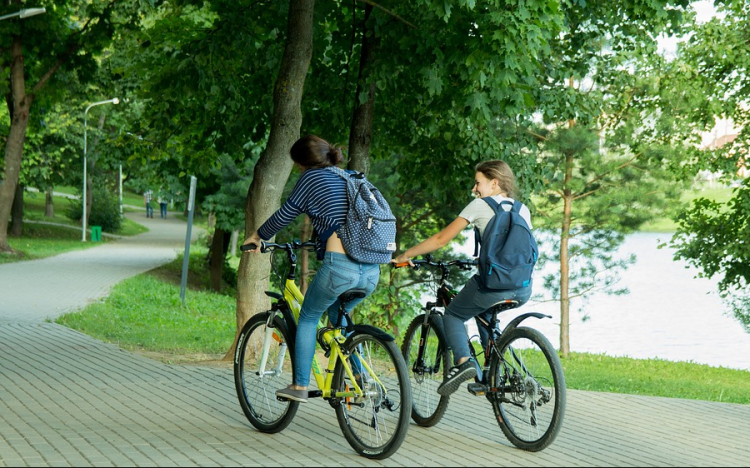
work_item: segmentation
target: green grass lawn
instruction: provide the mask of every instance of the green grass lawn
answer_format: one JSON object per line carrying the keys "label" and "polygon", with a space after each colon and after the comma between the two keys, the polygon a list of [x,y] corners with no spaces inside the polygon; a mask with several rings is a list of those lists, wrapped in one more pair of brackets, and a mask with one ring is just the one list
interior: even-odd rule
{"label": "green grass lawn", "polygon": [[[142,194],[138,194],[124,187],[123,190],[123,204],[126,205],[141,206],[145,207]],[[56,192],[79,196],[82,188],[78,188],[67,186],[59,186],[54,188],[55,193]]]}
{"label": "green grass lawn", "polygon": [[[81,225],[67,218],[64,214],[67,209],[68,198],[53,196],[54,216],[50,217],[45,216],[45,194],[36,192],[24,192],[24,216],[23,235],[19,237],[9,236],[9,244],[17,253],[0,255],[0,264],[48,257],[69,251],[88,248],[101,245],[97,242],[81,242]],[[149,231],[145,227],[124,217],[118,236],[131,236]],[[113,238],[103,235],[101,242],[110,242]],[[45,223],[55,223],[63,226],[50,225]]]}
{"label": "green grass lawn", "polygon": [[[733,188],[725,187],[704,187],[706,188],[687,191],[682,196],[681,200],[687,207],[694,200],[698,198],[706,198],[721,203],[726,203],[731,197]],[[666,218],[659,218],[643,225],[640,231],[648,232],[667,233],[676,231],[677,225],[673,220]]]}
{"label": "green grass lawn", "polygon": [[[15,254],[0,254],[0,264],[44,258],[70,251],[90,248],[101,244],[90,242],[81,242],[81,228],[76,229],[32,223],[24,223],[22,238],[9,236],[8,240],[9,244],[16,252]],[[108,242],[108,238],[102,237],[102,242]]]}
{"label": "green grass lawn", "polygon": [[170,355],[200,354],[209,355],[224,354],[232,344],[234,336],[236,299],[233,290],[229,289],[224,295],[208,291],[208,273],[202,263],[206,250],[196,245],[191,251],[190,269],[184,307],[180,299],[182,258],[154,270],[123,281],[113,288],[106,300],[88,306],[80,311],[58,317],[57,322],[101,340],[112,343],[129,350],[147,351]]}

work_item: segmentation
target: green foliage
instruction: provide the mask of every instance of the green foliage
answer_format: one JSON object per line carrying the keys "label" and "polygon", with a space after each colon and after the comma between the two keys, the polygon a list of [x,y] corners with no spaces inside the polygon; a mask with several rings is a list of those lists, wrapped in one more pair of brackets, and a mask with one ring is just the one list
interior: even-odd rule
{"label": "green foliage", "polygon": [[224,155],[219,158],[218,165],[211,173],[218,186],[218,191],[205,197],[202,204],[204,212],[213,213],[216,217],[216,227],[228,232],[244,228],[244,220],[247,191],[252,179],[253,171],[257,158],[248,159],[237,165],[228,155]]}
{"label": "green foliage", "polygon": [[[88,226],[101,226],[102,230],[106,232],[115,233],[121,229],[122,221],[119,205],[119,199],[113,191],[108,187],[101,185],[95,185],[92,194],[93,199],[88,221]],[[70,199],[68,207],[66,211],[66,216],[73,221],[80,221],[82,216],[82,211],[81,197],[74,199]]]}
{"label": "green foliage", "polygon": [[[737,138],[719,148],[692,152],[682,167],[694,174],[701,170],[723,173],[723,182],[728,184],[743,179],[738,170],[747,169],[747,142],[750,137],[750,113],[747,108],[747,96],[750,89],[750,45],[747,40],[747,32],[750,25],[750,9],[747,2],[731,0],[717,3],[718,15],[709,21],[686,29],[684,33],[690,39],[679,46],[677,55],[670,69],[668,88],[671,95],[683,99],[683,105],[675,108],[675,117],[685,122],[675,134],[676,138],[694,138],[701,132],[712,132],[717,118],[730,119],[734,127],[741,129]],[[686,260],[700,269],[702,276],[719,279],[719,291],[738,319],[750,333],[750,297],[747,292],[750,275],[746,265],[750,264],[750,249],[746,246],[749,237],[750,197],[746,175],[745,180],[733,193],[732,199],[724,203],[697,199],[678,219],[678,229],[670,244],[675,250],[675,258]]]}
{"label": "green foliage", "polygon": [[699,198],[693,201],[692,206],[677,218],[678,228],[670,243],[671,247],[675,249],[675,258],[685,260],[701,269],[699,276],[709,278],[720,277],[719,286],[720,294],[732,307],[736,316],[750,333],[750,295],[747,290],[750,283],[750,241],[750,181],[746,179],[743,185],[733,190],[733,197],[726,204],[703,198]]}
{"label": "green foliage", "polygon": [[[569,297],[585,297],[598,290],[611,294],[622,294],[628,290],[615,288],[621,271],[636,261],[634,257],[617,259],[617,250],[624,240],[624,235],[635,231],[645,222],[665,212],[680,195],[680,186],[673,183],[658,165],[628,153],[621,154],[618,146],[601,153],[596,132],[578,125],[571,128],[560,128],[546,134],[538,159],[543,173],[547,178],[547,189],[542,196],[534,197],[536,215],[534,219],[535,227],[539,228],[538,242],[546,247],[540,250],[540,269],[548,262],[561,262],[560,246],[563,235],[568,238],[569,274]],[[544,285],[554,299],[561,299],[561,280],[559,270],[544,277]],[[565,213],[566,197],[570,205],[570,214]]]}

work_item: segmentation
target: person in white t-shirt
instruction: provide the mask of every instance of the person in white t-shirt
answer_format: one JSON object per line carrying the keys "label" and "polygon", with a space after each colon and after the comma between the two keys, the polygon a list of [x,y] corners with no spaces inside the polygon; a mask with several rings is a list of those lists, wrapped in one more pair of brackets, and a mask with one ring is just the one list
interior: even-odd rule
{"label": "person in white t-shirt", "polygon": [[[444,319],[445,334],[449,347],[453,350],[454,366],[449,371],[447,376],[436,391],[445,397],[456,391],[463,382],[476,376],[476,363],[470,356],[467,333],[464,323],[480,314],[500,301],[511,299],[518,301],[520,306],[530,300],[532,284],[522,288],[513,290],[492,291],[481,288],[475,274],[446,308]],[[391,262],[398,264],[407,262],[412,265],[411,258],[429,253],[445,246],[463,230],[472,224],[478,228],[481,237],[489,221],[494,215],[492,208],[480,198],[491,196],[499,203],[505,200],[514,201],[516,189],[515,176],[507,163],[499,160],[480,162],[475,168],[476,173],[473,191],[478,197],[466,206],[456,219],[439,232],[418,244],[409,248]],[[531,230],[532,226],[529,209],[524,204],[519,211]],[[510,209],[510,205],[500,205],[505,209]]]}

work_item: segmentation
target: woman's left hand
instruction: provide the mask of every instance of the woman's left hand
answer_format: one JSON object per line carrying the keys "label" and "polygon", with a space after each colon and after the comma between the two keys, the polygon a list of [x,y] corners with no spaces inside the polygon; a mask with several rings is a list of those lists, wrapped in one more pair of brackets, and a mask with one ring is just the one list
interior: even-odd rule
{"label": "woman's left hand", "polygon": [[258,253],[260,250],[262,240],[256,231],[247,238],[245,240],[242,245],[255,244],[256,248],[252,250],[246,250],[246,252],[249,252]]}

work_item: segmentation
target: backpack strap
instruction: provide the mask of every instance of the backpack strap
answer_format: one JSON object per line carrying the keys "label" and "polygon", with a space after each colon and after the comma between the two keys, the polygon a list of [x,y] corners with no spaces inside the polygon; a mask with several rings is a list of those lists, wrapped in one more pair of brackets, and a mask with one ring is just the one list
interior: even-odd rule
{"label": "backpack strap", "polygon": [[336,166],[329,166],[324,169],[326,169],[338,175],[344,179],[347,180],[349,176],[347,172],[340,168]]}
{"label": "backpack strap", "polygon": [[[511,204],[511,201],[505,200],[499,203],[492,197],[488,196],[481,199],[484,201],[492,208],[496,215],[498,214],[502,204]],[[480,234],[479,229],[475,226],[474,230],[475,236],[475,246],[474,257],[477,257],[479,254],[479,247],[481,243]],[[521,201],[515,200],[511,209],[513,211],[520,213],[520,208],[522,205]]]}
{"label": "backpack strap", "polygon": [[516,200],[515,200],[511,209],[511,211],[515,212],[520,214],[520,211],[523,205],[520,201]]}

